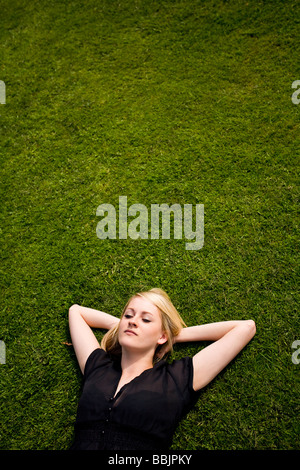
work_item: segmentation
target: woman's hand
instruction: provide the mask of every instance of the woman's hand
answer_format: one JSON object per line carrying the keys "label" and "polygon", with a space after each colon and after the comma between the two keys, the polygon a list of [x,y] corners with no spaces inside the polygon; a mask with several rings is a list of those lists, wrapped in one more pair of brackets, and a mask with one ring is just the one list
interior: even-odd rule
{"label": "woman's hand", "polygon": [[69,308],[69,325],[72,342],[79,365],[79,366],[83,374],[86,361],[89,356],[95,349],[100,348],[100,345],[91,328],[101,328],[109,330],[119,322],[119,319],[111,315],[104,312],[81,306],[74,304]]}
{"label": "woman's hand", "polygon": [[175,339],[176,343],[182,342],[201,341],[212,341],[214,342],[200,351],[193,357],[194,375],[193,384],[194,390],[199,390],[208,384],[221,370],[225,368],[232,359],[243,349],[256,333],[256,327],[253,320],[240,320],[236,321],[228,321],[212,323],[183,328]]}
{"label": "woman's hand", "polygon": [[207,334],[206,339],[215,341],[197,353],[193,358],[194,373],[193,386],[194,390],[198,390],[204,387],[216,377],[237,355],[248,343],[252,339],[256,332],[256,327],[253,320],[243,320],[234,322],[222,322],[208,325],[207,331],[203,330],[202,334]]}

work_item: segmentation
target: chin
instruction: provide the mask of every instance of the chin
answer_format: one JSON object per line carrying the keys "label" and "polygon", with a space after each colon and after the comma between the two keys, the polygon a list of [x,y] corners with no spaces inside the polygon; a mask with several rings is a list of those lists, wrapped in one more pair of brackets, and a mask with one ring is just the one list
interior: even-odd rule
{"label": "chin", "polygon": [[118,340],[121,347],[126,346],[132,346],[134,344],[134,340],[138,337],[131,335],[121,334]]}

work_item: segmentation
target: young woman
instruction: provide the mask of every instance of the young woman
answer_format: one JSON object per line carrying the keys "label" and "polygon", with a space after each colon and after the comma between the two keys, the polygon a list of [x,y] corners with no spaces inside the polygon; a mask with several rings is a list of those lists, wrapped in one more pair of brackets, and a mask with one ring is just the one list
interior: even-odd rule
{"label": "young woman", "polygon": [[[120,319],[106,313],[74,304],[69,310],[69,323],[72,342],[84,380],[83,391],[79,402],[75,427],[75,437],[71,450],[77,450],[167,450],[172,442],[172,437],[178,423],[196,402],[200,390],[205,386],[236,356],[255,334],[255,323],[251,320],[229,321],[186,327],[182,319],[166,293],[159,288],[133,295],[126,305]],[[173,344],[187,341],[213,341],[210,345],[204,348],[191,358],[187,357],[169,363],[162,359],[165,354],[172,350]],[[100,328],[109,330],[104,336],[100,346],[91,328]]]}

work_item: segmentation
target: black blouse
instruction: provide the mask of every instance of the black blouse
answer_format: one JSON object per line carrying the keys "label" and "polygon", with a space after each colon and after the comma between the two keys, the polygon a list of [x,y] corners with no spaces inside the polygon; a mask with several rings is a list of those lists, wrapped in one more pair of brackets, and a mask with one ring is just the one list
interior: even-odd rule
{"label": "black blouse", "polygon": [[79,402],[75,426],[75,438],[71,450],[162,450],[170,447],[175,429],[180,420],[191,408],[197,400],[199,393],[193,390],[193,368],[192,359],[188,357],[174,361],[170,364],[163,360],[159,362],[126,384],[115,394],[122,372],[119,362],[115,362],[104,350],[98,348],[91,353],[85,365],[83,391]]}

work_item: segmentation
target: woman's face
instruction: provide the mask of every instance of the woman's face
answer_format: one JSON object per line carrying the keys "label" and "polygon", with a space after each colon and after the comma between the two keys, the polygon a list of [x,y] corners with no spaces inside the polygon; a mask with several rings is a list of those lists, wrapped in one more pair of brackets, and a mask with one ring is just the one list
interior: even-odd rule
{"label": "woman's face", "polygon": [[129,350],[137,352],[142,352],[146,353],[150,351],[154,354],[157,345],[165,343],[168,339],[162,329],[161,315],[157,307],[149,301],[141,297],[137,296],[132,299],[128,305],[120,321],[118,337],[119,342],[123,349],[125,347]]}

